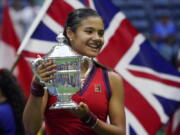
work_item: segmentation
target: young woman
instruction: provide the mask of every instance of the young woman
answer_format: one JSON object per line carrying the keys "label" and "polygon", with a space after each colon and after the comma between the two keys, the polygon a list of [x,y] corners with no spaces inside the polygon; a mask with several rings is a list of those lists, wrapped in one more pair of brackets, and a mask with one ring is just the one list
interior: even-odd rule
{"label": "young woman", "polygon": [[25,106],[25,98],[22,92],[22,90],[19,84],[14,76],[9,71],[5,69],[1,69],[0,72],[0,135],[23,135],[25,134],[22,120],[23,111]]}
{"label": "young woman", "polygon": [[[104,40],[103,36],[104,32],[104,25],[102,19],[94,10],[87,8],[81,8],[83,9],[78,9],[69,14],[66,24],[64,28],[64,34],[68,40],[69,44],[72,48],[74,50],[82,56],[86,56],[90,58],[89,62],[85,61],[85,62],[81,64],[81,78],[83,78],[91,65],[93,65],[88,75],[83,83],[81,89],[77,93],[72,96],[73,100],[80,104],[78,108],[70,110],[59,109],[51,110],[49,108],[52,104],[56,102],[56,98],[53,96],[48,94],[48,92],[43,90],[43,86],[35,76],[32,82],[31,94],[25,109],[24,114],[24,123],[26,131],[28,135],[35,135],[41,126],[42,121],[44,118],[45,122],[46,131],[48,135],[125,135],[125,121],[124,104],[124,100],[123,85],[121,77],[112,71],[106,68],[95,62],[92,59],[98,55],[103,44]],[[57,71],[55,69],[56,65],[51,62],[53,61],[48,61],[44,64],[40,64],[37,68],[39,75],[43,81],[47,82],[54,78],[53,74]],[[108,114],[110,123],[106,123]]]}

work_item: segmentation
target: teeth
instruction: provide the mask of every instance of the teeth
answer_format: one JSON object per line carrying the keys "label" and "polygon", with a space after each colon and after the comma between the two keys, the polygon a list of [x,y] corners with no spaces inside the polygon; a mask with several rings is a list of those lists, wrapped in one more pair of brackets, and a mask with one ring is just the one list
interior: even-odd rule
{"label": "teeth", "polygon": [[95,48],[95,49],[99,47],[95,46],[90,46],[91,48]]}
{"label": "teeth", "polygon": [[88,45],[93,48],[98,48],[98,46],[93,44],[94,45],[90,44],[92,45]]}
{"label": "teeth", "polygon": [[91,46],[89,47],[97,48],[97,46]]}

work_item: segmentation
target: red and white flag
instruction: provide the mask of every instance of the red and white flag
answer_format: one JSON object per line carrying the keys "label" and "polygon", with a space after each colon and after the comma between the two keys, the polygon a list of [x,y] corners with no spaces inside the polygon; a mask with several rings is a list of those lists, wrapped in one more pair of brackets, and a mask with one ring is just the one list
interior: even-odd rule
{"label": "red and white flag", "polygon": [[127,127],[126,135],[155,135],[159,128],[168,121],[170,117],[175,111],[180,103],[180,74],[153,49],[151,45],[142,34],[137,31],[126,18],[124,14],[112,4],[111,0],[46,0],[42,9],[29,30],[18,50],[18,54],[22,53],[29,59],[36,58],[37,54],[44,55],[55,45],[57,44],[56,37],[59,31],[61,31],[64,25],[68,13],[77,8],[86,7],[90,7],[96,10],[103,18],[105,26],[105,43],[100,54],[99,54],[97,58],[101,63],[114,69],[123,77],[125,90],[125,100]]}
{"label": "red and white flag", "polygon": [[[20,39],[17,28],[12,18],[12,12],[10,8],[9,8],[7,4],[5,4],[3,8],[3,17],[2,30],[0,42],[0,68],[8,68],[10,71],[17,58],[15,57],[17,57],[16,53],[20,45]],[[25,61],[23,56],[21,56],[19,63],[18,63],[14,72],[15,72],[14,74],[16,75],[24,90],[25,95],[28,96],[29,94],[30,80],[31,82],[32,75],[31,68],[30,70],[29,65],[27,61]]]}
{"label": "red and white flag", "polygon": [[2,31],[0,43],[0,68],[6,68],[10,69],[15,61],[16,57],[16,51],[18,48],[20,43],[19,41],[19,37],[18,37],[16,32],[14,28],[13,21],[12,23],[11,17],[9,11],[9,7],[6,5],[5,5],[3,10],[3,14]]}

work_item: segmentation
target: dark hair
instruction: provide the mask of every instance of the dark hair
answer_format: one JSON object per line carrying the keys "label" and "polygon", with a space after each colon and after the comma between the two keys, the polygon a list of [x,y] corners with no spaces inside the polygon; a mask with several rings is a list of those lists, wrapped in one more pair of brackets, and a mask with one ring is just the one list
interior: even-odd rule
{"label": "dark hair", "polygon": [[81,8],[73,10],[73,12],[69,13],[68,18],[67,16],[67,20],[64,26],[64,31],[63,33],[65,37],[66,37],[68,41],[66,42],[70,43],[69,41],[69,37],[68,39],[66,31],[68,27],[74,32],[76,32],[77,28],[80,26],[82,21],[87,18],[93,16],[100,17],[100,15],[94,10],[90,8]]}
{"label": "dark hair", "polygon": [[3,94],[7,99],[7,102],[11,105],[15,116],[16,124],[16,134],[19,135],[23,135],[25,134],[22,120],[22,116],[26,101],[25,96],[24,97],[22,89],[17,80],[12,74],[11,72],[5,69],[1,70],[0,71],[0,89]]}

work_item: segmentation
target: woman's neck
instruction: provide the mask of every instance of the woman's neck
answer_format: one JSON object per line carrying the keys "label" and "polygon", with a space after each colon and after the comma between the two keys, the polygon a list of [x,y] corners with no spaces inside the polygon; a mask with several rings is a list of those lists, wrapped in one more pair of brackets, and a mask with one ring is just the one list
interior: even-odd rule
{"label": "woman's neck", "polygon": [[81,64],[81,79],[85,79],[86,77],[89,73],[92,67],[92,65],[93,63],[91,58],[84,58]]}

